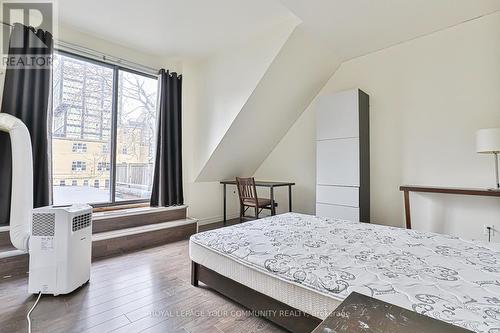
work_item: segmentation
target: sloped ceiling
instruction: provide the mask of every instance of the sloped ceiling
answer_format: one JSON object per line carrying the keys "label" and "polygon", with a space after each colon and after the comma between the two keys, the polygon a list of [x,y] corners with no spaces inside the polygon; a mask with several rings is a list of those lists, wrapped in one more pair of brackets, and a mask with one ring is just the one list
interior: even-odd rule
{"label": "sloped ceiling", "polygon": [[500,0],[372,0],[313,0],[309,1],[297,0],[280,0],[283,4],[302,20],[304,25],[308,26],[342,61],[359,56],[458,24],[465,21],[500,10]]}

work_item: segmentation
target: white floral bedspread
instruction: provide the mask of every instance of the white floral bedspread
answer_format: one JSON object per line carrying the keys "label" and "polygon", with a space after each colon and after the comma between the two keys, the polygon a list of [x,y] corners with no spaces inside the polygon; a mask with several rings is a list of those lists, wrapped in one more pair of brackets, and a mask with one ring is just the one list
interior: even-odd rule
{"label": "white floral bedspread", "polygon": [[350,292],[356,291],[477,332],[500,333],[500,251],[484,244],[467,241],[454,237],[432,233],[328,218],[323,218],[293,213],[288,213],[193,235],[191,241],[273,276],[324,294],[339,300],[346,298]]}

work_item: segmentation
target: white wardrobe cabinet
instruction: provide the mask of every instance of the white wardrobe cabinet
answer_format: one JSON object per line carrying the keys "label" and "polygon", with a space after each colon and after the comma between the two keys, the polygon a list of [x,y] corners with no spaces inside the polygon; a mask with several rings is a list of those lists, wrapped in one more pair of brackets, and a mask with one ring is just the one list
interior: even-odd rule
{"label": "white wardrobe cabinet", "polygon": [[369,123],[369,96],[359,89],[355,89],[330,95],[326,95],[319,97],[315,105],[317,122],[317,176],[316,215],[365,222],[370,222],[370,180]]}

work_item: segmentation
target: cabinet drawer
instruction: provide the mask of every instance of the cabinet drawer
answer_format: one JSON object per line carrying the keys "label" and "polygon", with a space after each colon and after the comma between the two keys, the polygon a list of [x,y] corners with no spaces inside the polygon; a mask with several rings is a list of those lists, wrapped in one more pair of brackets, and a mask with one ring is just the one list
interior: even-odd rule
{"label": "cabinet drawer", "polygon": [[335,95],[323,95],[318,98],[315,105],[316,110],[317,128],[317,140],[321,140],[338,138],[359,137],[359,102],[358,89],[336,93]]}
{"label": "cabinet drawer", "polygon": [[343,219],[351,221],[359,222],[359,208],[324,204],[317,203],[316,208],[316,215],[322,217],[327,217]]}
{"label": "cabinet drawer", "polygon": [[355,207],[359,207],[359,188],[355,187],[328,186],[317,185],[317,195],[316,199],[317,203],[328,204],[333,204],[345,206]]}
{"label": "cabinet drawer", "polygon": [[334,185],[359,187],[360,182],[359,179],[360,165],[359,154],[359,138],[353,138],[351,139],[340,139],[320,141],[317,142],[317,184],[322,185]]}

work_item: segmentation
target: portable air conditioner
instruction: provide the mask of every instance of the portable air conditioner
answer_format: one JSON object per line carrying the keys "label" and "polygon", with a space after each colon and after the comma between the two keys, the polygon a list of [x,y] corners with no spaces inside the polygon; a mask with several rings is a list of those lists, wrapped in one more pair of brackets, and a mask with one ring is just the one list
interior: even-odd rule
{"label": "portable air conditioner", "polygon": [[30,253],[29,279],[28,290],[32,293],[39,293],[56,295],[70,293],[90,279],[92,233],[92,208],[88,205],[50,206],[33,209],[33,162],[31,141],[29,131],[23,122],[12,115],[0,113],[0,130],[9,134],[11,143],[12,161],[12,175],[10,221],[10,240],[17,249]]}
{"label": "portable air conditioner", "polygon": [[39,293],[56,295],[70,293],[90,280],[92,233],[92,208],[88,205],[73,205],[69,206],[50,206],[33,209],[32,230],[29,242],[30,263],[29,268],[29,282],[28,289],[30,293]]}

